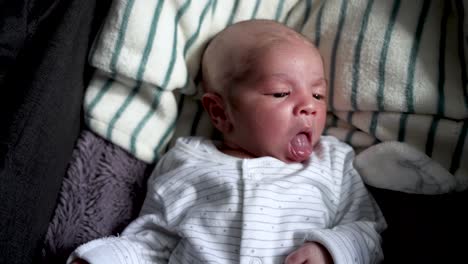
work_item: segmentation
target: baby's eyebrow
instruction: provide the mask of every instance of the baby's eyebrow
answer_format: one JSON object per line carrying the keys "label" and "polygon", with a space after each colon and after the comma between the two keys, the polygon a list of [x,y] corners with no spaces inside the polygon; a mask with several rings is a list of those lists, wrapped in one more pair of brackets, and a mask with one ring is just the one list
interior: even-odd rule
{"label": "baby's eyebrow", "polygon": [[294,82],[285,74],[281,73],[274,73],[272,74],[261,75],[256,78],[256,81],[261,82],[269,82],[273,81],[274,82],[278,82],[290,84]]}
{"label": "baby's eyebrow", "polygon": [[320,78],[316,80],[315,79],[312,83],[312,86],[319,86],[325,84],[325,85],[327,84],[327,80],[324,78]]}
{"label": "baby's eyebrow", "polygon": [[279,79],[283,81],[289,81],[289,78],[287,74],[281,73],[273,73],[271,74],[266,76],[268,79],[268,77],[270,78]]}

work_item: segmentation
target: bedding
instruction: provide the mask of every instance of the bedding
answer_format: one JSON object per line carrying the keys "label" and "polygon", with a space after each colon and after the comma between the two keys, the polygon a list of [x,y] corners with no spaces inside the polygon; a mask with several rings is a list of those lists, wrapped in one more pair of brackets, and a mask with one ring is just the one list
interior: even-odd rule
{"label": "bedding", "polygon": [[468,185],[468,142],[466,144],[468,107],[466,58],[467,30],[465,15],[467,8],[463,1],[398,1],[368,0],[346,1],[335,0],[321,1],[303,0],[256,1],[238,0],[227,1],[205,0],[152,1],[136,0],[115,0],[90,55],[90,63],[98,69],[93,77],[85,95],[84,106],[86,123],[92,131],[127,150],[138,158],[148,163],[155,162],[174,137],[185,135],[213,135],[213,130],[199,102],[200,88],[196,85],[200,59],[204,47],[211,37],[229,24],[248,19],[274,19],[300,31],[317,45],[323,55],[330,88],[328,126],[325,132],[349,143],[357,150],[356,166],[368,184],[380,188],[412,193],[433,194],[464,190]]}
{"label": "bedding", "polygon": [[145,195],[145,188],[146,179],[149,174],[149,165],[137,159],[121,148],[107,141],[85,128],[81,133],[73,152],[69,167],[63,181],[57,206],[53,217],[49,225],[42,252],[41,263],[65,263],[68,256],[76,247],[90,240],[121,232],[126,225],[138,215]]}

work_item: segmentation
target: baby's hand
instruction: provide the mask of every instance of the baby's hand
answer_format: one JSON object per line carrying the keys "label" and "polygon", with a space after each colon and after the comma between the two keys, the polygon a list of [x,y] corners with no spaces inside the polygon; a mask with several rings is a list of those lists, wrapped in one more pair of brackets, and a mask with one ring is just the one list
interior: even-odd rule
{"label": "baby's hand", "polygon": [[320,263],[327,264],[332,264],[333,262],[332,258],[330,254],[326,248],[320,244],[315,242],[307,242],[302,246],[298,249],[290,254],[286,259],[284,264],[300,264],[304,263],[311,264],[316,264]]}

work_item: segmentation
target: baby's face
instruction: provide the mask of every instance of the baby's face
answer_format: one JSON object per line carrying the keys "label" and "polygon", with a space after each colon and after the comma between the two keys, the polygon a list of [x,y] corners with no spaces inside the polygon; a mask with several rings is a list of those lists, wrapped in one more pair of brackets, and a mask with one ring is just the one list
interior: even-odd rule
{"label": "baby's face", "polygon": [[273,156],[285,162],[300,162],[308,159],[312,152],[313,147],[317,142],[324,129],[326,117],[326,107],[327,85],[324,77],[323,62],[317,50],[310,45],[299,41],[274,43],[256,55],[246,77],[232,88],[226,108],[227,114],[233,129],[227,139],[254,156]]}

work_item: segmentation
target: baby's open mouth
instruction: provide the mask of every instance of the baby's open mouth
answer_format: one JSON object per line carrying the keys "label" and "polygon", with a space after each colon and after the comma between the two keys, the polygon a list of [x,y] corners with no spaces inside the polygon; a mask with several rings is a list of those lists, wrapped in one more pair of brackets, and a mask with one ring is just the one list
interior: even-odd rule
{"label": "baby's open mouth", "polygon": [[310,155],[312,152],[312,139],[311,141],[312,136],[310,132],[301,132],[294,136],[290,142],[290,151],[291,159],[294,161],[298,161],[298,162],[306,160]]}

